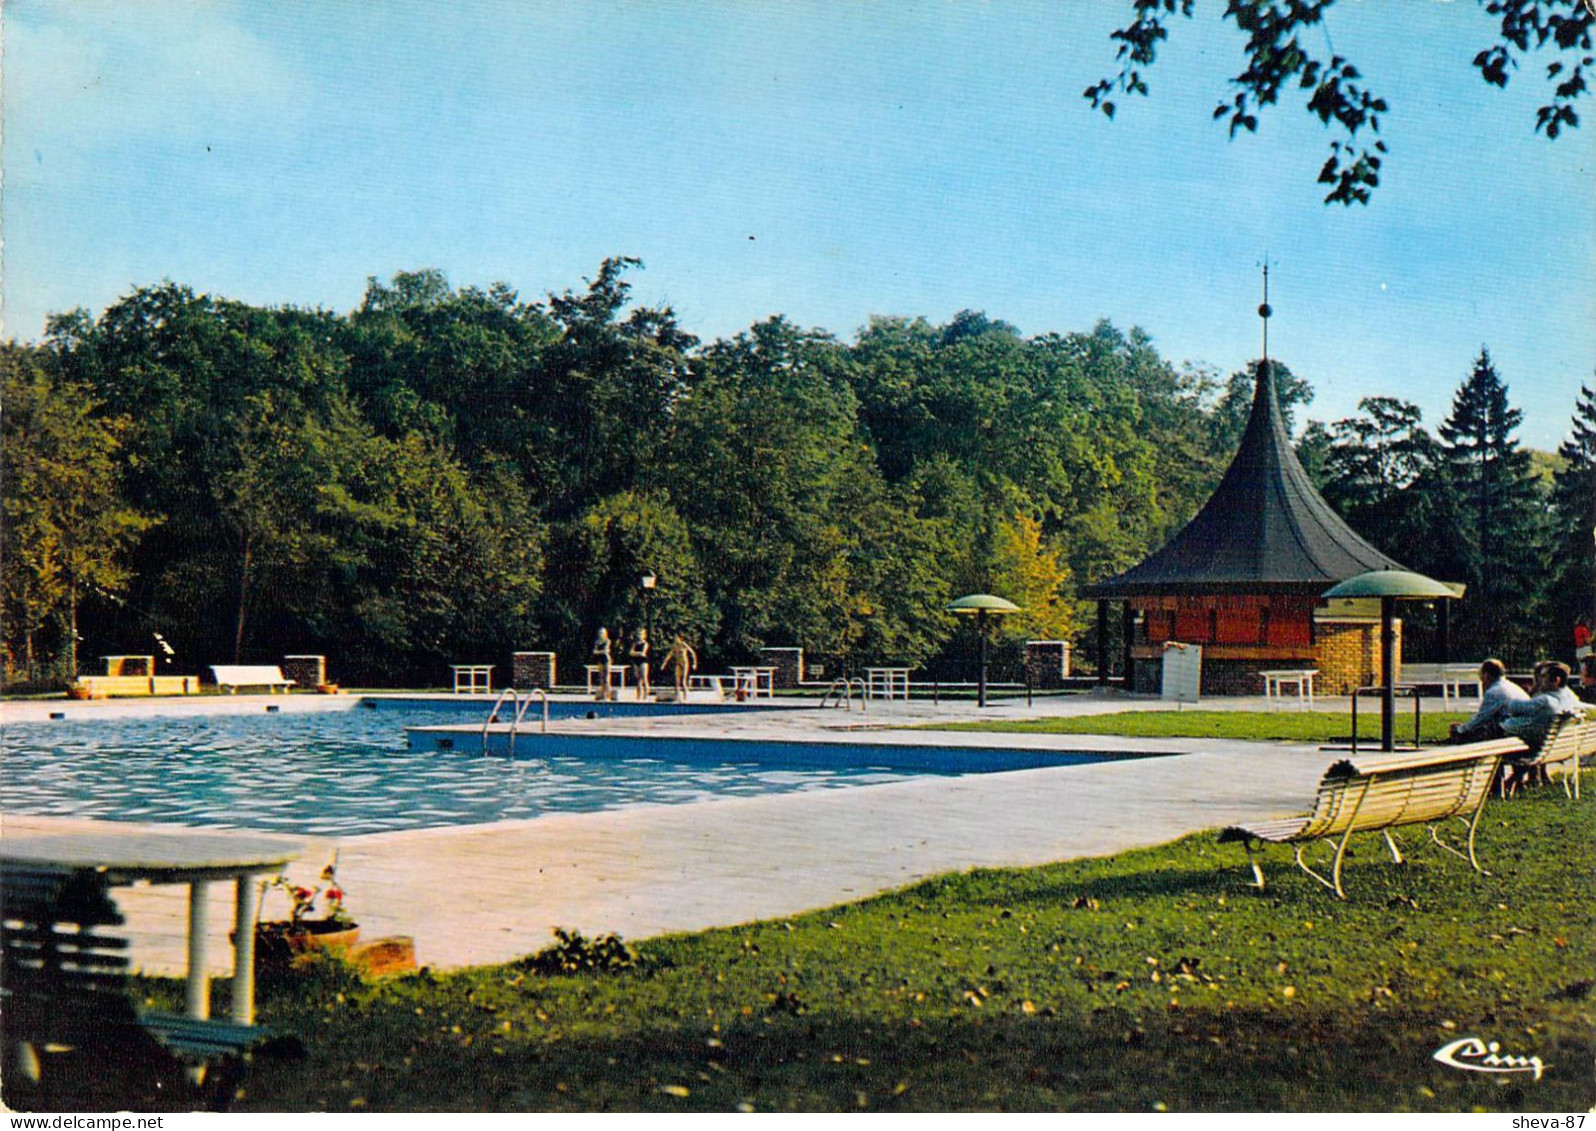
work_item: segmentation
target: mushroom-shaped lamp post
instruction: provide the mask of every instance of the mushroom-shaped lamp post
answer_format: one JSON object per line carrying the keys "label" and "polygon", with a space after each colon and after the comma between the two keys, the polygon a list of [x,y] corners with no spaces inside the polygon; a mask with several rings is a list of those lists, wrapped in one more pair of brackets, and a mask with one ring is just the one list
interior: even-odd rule
{"label": "mushroom-shaped lamp post", "polygon": [[1393,620],[1394,607],[1397,600],[1422,600],[1455,599],[1459,594],[1452,587],[1425,576],[1402,570],[1381,569],[1357,575],[1334,586],[1322,595],[1327,599],[1379,598],[1381,610],[1382,706],[1381,750],[1394,750],[1395,680],[1395,642]]}
{"label": "mushroom-shaped lamp post", "polygon": [[972,615],[976,617],[979,640],[980,658],[978,681],[978,706],[984,708],[986,704],[987,651],[986,620],[989,615],[1002,615],[1020,611],[1018,606],[1002,598],[987,594],[972,594],[960,598],[948,604],[946,610],[958,615]]}

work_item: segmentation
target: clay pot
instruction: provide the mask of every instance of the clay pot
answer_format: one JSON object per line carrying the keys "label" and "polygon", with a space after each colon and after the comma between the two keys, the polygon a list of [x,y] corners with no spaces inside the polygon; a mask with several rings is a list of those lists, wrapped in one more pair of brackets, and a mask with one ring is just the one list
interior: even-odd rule
{"label": "clay pot", "polygon": [[256,927],[256,966],[263,972],[283,972],[306,960],[311,960],[320,955],[343,957],[359,939],[359,925],[325,920],[305,920],[296,924],[288,921],[270,921],[258,923]]}

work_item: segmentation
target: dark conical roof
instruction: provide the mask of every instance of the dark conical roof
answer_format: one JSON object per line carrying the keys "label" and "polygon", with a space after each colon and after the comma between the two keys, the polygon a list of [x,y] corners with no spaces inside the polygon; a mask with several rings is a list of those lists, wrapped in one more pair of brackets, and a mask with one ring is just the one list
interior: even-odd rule
{"label": "dark conical roof", "polygon": [[1338,582],[1370,570],[1404,568],[1353,532],[1318,493],[1297,460],[1276,399],[1267,359],[1260,364],[1249,421],[1234,459],[1208,503],[1164,547],[1129,570],[1082,589],[1085,596],[1104,598],[1201,593],[1318,593]]}

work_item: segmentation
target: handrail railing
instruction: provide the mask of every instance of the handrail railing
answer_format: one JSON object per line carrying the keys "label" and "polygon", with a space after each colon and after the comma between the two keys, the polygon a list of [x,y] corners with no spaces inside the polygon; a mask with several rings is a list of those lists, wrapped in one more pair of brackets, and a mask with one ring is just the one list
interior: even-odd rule
{"label": "handrail railing", "polygon": [[861,711],[868,711],[868,687],[863,677],[838,677],[832,681],[820,703],[820,707],[824,708],[830,705],[833,694],[838,693],[837,705],[851,711],[852,707],[854,685],[858,684]]}
{"label": "handrail railing", "polygon": [[547,734],[549,719],[549,702],[547,689],[541,688],[533,688],[524,698],[517,711],[512,727],[510,739],[510,751],[513,756],[515,735],[525,714],[530,708],[535,695],[541,701],[542,709],[541,726],[540,733]]}
{"label": "handrail railing", "polygon": [[[488,749],[488,736],[490,727],[498,720],[499,713],[507,698],[519,713],[520,707],[520,696],[515,688],[504,688],[497,698],[481,729],[481,753],[486,756]],[[512,724],[511,748],[513,754],[513,740],[514,728]]]}

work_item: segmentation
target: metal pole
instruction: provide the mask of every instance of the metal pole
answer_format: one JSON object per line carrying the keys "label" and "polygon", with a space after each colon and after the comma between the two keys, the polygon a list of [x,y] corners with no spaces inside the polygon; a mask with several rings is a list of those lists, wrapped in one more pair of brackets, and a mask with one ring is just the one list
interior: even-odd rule
{"label": "metal pole", "polygon": [[1393,622],[1394,598],[1387,596],[1381,598],[1381,651],[1383,671],[1381,749],[1386,752],[1394,751],[1395,647],[1395,638]]}
{"label": "metal pole", "polygon": [[1443,679],[1445,675],[1444,667],[1450,662],[1450,600],[1442,599],[1438,604],[1438,617],[1440,662],[1443,667]]}
{"label": "metal pole", "polygon": [[979,640],[978,704],[981,709],[986,706],[987,647],[985,627],[986,613],[985,609],[978,609],[977,614],[977,621]]}

